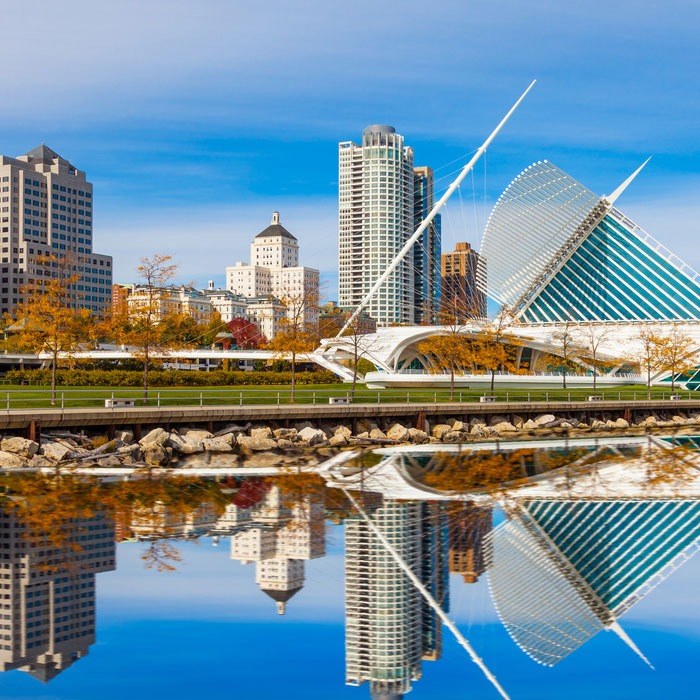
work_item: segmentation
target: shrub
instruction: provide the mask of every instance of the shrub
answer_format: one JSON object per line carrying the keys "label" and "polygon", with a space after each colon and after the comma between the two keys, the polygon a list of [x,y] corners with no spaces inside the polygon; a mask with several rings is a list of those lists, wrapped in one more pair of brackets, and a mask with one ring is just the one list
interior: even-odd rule
{"label": "shrub", "polygon": [[[291,383],[291,372],[260,371],[256,372],[225,372],[220,370],[209,372],[181,370],[154,370],[149,373],[149,386],[154,387],[193,386],[204,386],[283,385]],[[61,386],[84,386],[141,387],[143,383],[143,373],[139,371],[113,369],[109,370],[93,369],[57,370],[57,384]],[[8,370],[6,377],[15,384],[27,381],[37,385],[50,385],[50,370],[38,369],[34,370]],[[308,372],[297,372],[296,380],[298,384],[324,384],[339,383],[340,379],[328,370]]]}

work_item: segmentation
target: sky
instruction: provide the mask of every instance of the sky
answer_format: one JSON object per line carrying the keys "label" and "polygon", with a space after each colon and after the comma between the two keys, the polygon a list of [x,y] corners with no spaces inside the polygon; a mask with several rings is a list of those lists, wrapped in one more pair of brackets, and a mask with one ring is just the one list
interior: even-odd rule
{"label": "sky", "polygon": [[[306,562],[306,585],[289,601],[286,616],[276,615],[273,602],[255,583],[255,565],[232,561],[226,537],[216,548],[208,537],[196,543],[176,542],[182,558],[174,572],[146,571],[140,558],[145,543],[121,543],[117,550],[118,570],[97,575],[96,641],[86,656],[45,686],[19,670],[0,674],[0,697],[9,700],[94,700],[98,687],[101,700],[166,697],[175,700],[214,696],[225,698],[252,697],[262,698],[370,700],[367,684],[358,688],[345,685],[344,572],[340,527],[330,529],[329,556]],[[625,615],[621,624],[656,667],[652,672],[614,634],[601,632],[554,669],[538,665],[517,648],[497,618],[484,577],[474,585],[465,585],[457,574],[451,577],[450,615],[514,700],[587,699],[654,700],[667,695],[683,697],[700,679],[697,668],[698,628],[697,584],[700,560],[695,556]],[[446,629],[441,660],[423,663],[423,678],[415,683],[410,700],[499,698]]]}
{"label": "sky", "polygon": [[134,282],[141,257],[169,254],[179,266],[177,282],[224,285],[225,266],[248,260],[250,240],[269,224],[273,210],[280,211],[282,223],[300,240],[302,264],[322,270],[328,298],[334,298],[337,273],[337,142],[360,139],[362,128],[371,123],[391,123],[414,149],[416,163],[434,167],[440,192],[534,78],[535,87],[449,205],[443,219],[443,250],[451,250],[458,239],[478,245],[490,208],[511,179],[533,161],[548,159],[599,194],[609,193],[650,154],[653,159],[617,204],[625,213],[693,267],[700,268],[700,153],[697,136],[700,123],[700,4],[693,0],[591,0],[583,4],[548,0],[357,0],[350,4],[320,0],[198,0],[141,0],[11,3],[1,2],[3,39],[0,43],[0,154],[20,156],[43,141],[84,172],[94,184],[94,250],[114,256],[115,281]]}

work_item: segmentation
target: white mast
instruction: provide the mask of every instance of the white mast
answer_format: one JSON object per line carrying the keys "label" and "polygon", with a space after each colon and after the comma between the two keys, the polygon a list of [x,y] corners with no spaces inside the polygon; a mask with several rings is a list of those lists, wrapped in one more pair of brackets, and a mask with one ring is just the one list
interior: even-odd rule
{"label": "white mast", "polygon": [[448,200],[487,149],[491,143],[537,81],[533,80],[525,91],[511,108],[496,128],[479,148],[474,155],[419,226],[384,272],[377,280],[373,286],[335,337],[339,338],[350,327],[357,317],[389,277]]}
{"label": "white mast", "polygon": [[356,509],[372,531],[409,579],[455,637],[460,645],[467,651],[472,660],[481,670],[504,700],[510,700],[509,696],[467,640],[461,634],[454,623],[446,614],[442,608],[416,575],[409,565],[405,562],[384,534],[376,525],[346,488],[341,488],[342,491]]}

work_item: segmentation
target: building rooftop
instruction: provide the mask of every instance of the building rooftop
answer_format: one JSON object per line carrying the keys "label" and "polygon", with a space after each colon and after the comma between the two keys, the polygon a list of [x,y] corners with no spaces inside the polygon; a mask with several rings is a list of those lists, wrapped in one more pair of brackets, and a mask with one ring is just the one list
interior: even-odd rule
{"label": "building rooftop", "polygon": [[288,230],[281,225],[280,220],[279,212],[273,212],[272,220],[270,225],[256,236],[255,238],[274,237],[281,237],[288,238],[295,241],[298,240]]}

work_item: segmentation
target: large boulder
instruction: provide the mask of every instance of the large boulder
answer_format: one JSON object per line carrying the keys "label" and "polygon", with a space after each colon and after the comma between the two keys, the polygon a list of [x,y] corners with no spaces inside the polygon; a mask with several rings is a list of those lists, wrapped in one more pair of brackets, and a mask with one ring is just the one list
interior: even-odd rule
{"label": "large boulder", "polygon": [[41,454],[46,458],[54,462],[59,462],[70,456],[72,449],[70,446],[57,442],[47,442],[42,445]]}
{"label": "large boulder", "polygon": [[437,424],[432,428],[431,435],[436,438],[440,440],[442,439],[444,435],[452,431],[451,425],[446,424]]}
{"label": "large boulder", "polygon": [[461,431],[452,430],[442,435],[442,442],[447,443],[458,443],[463,442],[468,438],[468,433]]}
{"label": "large boulder", "polygon": [[27,466],[27,461],[17,454],[13,452],[0,451],[0,468],[15,468]]}
{"label": "large boulder", "polygon": [[326,437],[324,431],[310,427],[306,427],[298,432],[298,439],[302,440],[309,446],[314,446],[326,441]]}
{"label": "large boulder", "polygon": [[104,457],[99,458],[97,461],[98,466],[103,467],[121,467],[122,465],[121,460],[115,455],[111,454]]}
{"label": "large boulder", "polygon": [[250,437],[256,438],[267,439],[273,439],[273,434],[272,429],[268,426],[261,427],[251,428],[250,433]]}
{"label": "large boulder", "polygon": [[191,441],[199,441],[210,438],[214,437],[210,431],[194,428],[185,428],[180,430],[180,434],[187,439]]}
{"label": "large boulder", "polygon": [[163,448],[169,440],[170,436],[163,428],[155,428],[145,435],[139,442],[140,445],[144,451],[157,447]]}
{"label": "large boulder", "polygon": [[497,423],[490,426],[492,431],[499,435],[506,433],[516,432],[519,430],[513,425],[507,421],[503,421]]}
{"label": "large boulder", "polygon": [[344,425],[338,425],[333,430],[333,435],[343,435],[346,439],[351,437],[352,432],[350,428]]}
{"label": "large boulder", "polygon": [[386,431],[386,435],[388,439],[393,440],[400,442],[408,442],[410,439],[410,434],[408,429],[399,423],[395,423]]}
{"label": "large boulder", "polygon": [[274,437],[279,440],[280,439],[292,440],[296,439],[298,432],[295,428],[278,428],[273,431]]}
{"label": "large boulder", "polygon": [[376,423],[366,418],[360,418],[357,422],[357,434],[365,432],[370,433],[374,429],[378,427]]}
{"label": "large boulder", "polygon": [[346,435],[342,432],[338,432],[329,438],[328,442],[330,446],[335,447],[342,447],[348,444],[348,439]]}
{"label": "large boulder", "polygon": [[264,451],[277,449],[278,445],[276,441],[268,438],[256,437],[239,434],[237,437],[237,443],[242,451]]}
{"label": "large boulder", "polygon": [[538,427],[544,427],[556,420],[555,416],[551,414],[543,414],[534,419],[534,421]]}
{"label": "large boulder", "polygon": [[410,441],[416,444],[423,444],[429,442],[430,436],[424,431],[412,427],[408,429],[409,437]]}
{"label": "large boulder", "polygon": [[152,466],[159,466],[166,465],[170,460],[172,453],[172,448],[166,448],[165,446],[154,443],[151,443],[141,449],[143,449],[143,458],[146,464]]}
{"label": "large boulder", "polygon": [[9,437],[7,438],[3,438],[0,442],[0,450],[16,454],[28,458],[30,458],[39,451],[39,445],[37,442],[20,437]]}
{"label": "large boulder", "polygon": [[376,440],[383,440],[387,439],[386,433],[377,427],[371,430],[369,434],[369,438]]}
{"label": "large boulder", "polygon": [[538,424],[534,421],[530,419],[529,419],[522,424],[522,430],[527,431],[535,430],[538,428]]}
{"label": "large boulder", "polygon": [[205,452],[231,452],[233,448],[229,442],[222,437],[215,437],[204,439],[201,442]]}

